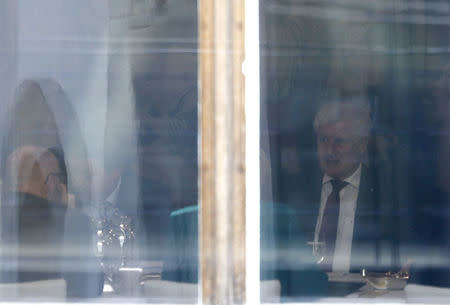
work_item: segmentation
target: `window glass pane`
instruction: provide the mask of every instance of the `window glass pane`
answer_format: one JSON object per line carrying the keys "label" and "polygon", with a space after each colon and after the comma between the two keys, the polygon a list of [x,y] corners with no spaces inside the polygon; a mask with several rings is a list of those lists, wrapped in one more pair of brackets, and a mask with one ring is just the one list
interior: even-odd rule
{"label": "window glass pane", "polygon": [[[98,298],[104,303],[116,298],[144,298],[151,301],[178,302],[197,302],[197,222],[188,222],[190,215],[196,215],[196,210],[188,208],[197,204],[197,5],[195,1],[156,0],[98,1],[39,1],[39,5],[29,0],[7,1],[0,3],[1,45],[1,105],[1,232],[0,299],[6,300],[28,299],[32,300]],[[180,259],[180,253],[184,253],[189,280],[179,280],[175,267]]]}
{"label": "window glass pane", "polygon": [[450,4],[446,1],[295,1],[268,0],[260,2],[261,36],[261,280],[277,279],[281,285],[281,299],[363,298],[389,297],[399,301],[408,300],[433,301],[448,295],[450,283],[449,246],[449,123],[449,20]]}

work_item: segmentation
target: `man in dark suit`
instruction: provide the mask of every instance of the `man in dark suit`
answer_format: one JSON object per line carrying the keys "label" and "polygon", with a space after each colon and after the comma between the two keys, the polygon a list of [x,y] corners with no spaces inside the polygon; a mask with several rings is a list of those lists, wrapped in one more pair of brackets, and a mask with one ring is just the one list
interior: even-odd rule
{"label": "man in dark suit", "polygon": [[78,298],[83,297],[94,297],[101,294],[103,287],[103,275],[99,263],[93,254],[92,234],[90,230],[90,222],[88,218],[76,210],[67,207],[67,190],[66,186],[67,174],[65,170],[64,160],[60,154],[60,159],[50,150],[34,146],[24,146],[17,149],[8,157],[4,183],[5,191],[2,208],[2,240],[12,251],[8,254],[4,254],[3,259],[11,263],[9,270],[4,270],[2,277],[2,282],[25,282],[64,278],[66,282],[66,292],[68,297]]}
{"label": "man in dark suit", "polygon": [[362,268],[392,268],[388,266],[381,266],[382,249],[387,248],[389,265],[392,263],[391,227],[392,215],[390,197],[388,190],[374,169],[367,165],[367,152],[371,122],[369,105],[363,97],[355,96],[328,101],[321,106],[315,117],[314,126],[317,138],[317,154],[319,163],[320,173],[315,176],[311,174],[304,186],[306,187],[305,196],[299,208],[302,214],[302,226],[313,246],[313,252],[325,271],[360,272]]}

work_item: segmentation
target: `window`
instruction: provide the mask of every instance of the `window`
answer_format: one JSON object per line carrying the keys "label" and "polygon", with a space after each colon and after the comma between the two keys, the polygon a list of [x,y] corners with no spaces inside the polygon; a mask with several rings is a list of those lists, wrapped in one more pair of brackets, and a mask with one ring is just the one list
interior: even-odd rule
{"label": "window", "polygon": [[[154,300],[176,300],[177,283],[171,282],[171,259],[175,256],[170,233],[176,224],[171,212],[197,205],[197,103],[197,5],[195,1],[144,1],[43,1],[38,4],[28,1],[4,1],[1,7],[2,27],[8,30],[2,34],[2,70],[10,75],[2,84],[2,208],[2,299],[19,300],[38,297],[53,300],[102,298],[108,300],[148,296]],[[192,302],[197,300],[197,282],[180,285],[180,298],[187,292]],[[197,238],[197,227],[193,224],[191,236]],[[197,276],[197,263],[191,271]],[[197,254],[197,247],[192,243],[192,251]]]}
{"label": "window", "polygon": [[0,297],[2,301],[65,301],[177,303],[381,302],[445,302],[449,294],[449,110],[449,1],[324,1],[263,0],[259,1],[100,0],[57,1],[5,0],[0,3],[0,62],[1,122]]}
{"label": "window", "polygon": [[[277,277],[282,283],[281,296],[293,300],[356,297],[362,299],[380,294],[390,295],[374,288],[383,288],[375,277],[388,273],[399,278],[409,274],[408,284],[401,294],[408,300],[419,298],[428,302],[439,299],[432,287],[449,287],[448,244],[448,162],[446,158],[448,109],[441,108],[448,98],[448,41],[445,37],[448,27],[448,3],[433,1],[397,2],[349,1],[340,2],[274,1],[260,1],[261,33],[261,156],[270,171],[261,167],[261,234],[266,234],[261,239],[262,276]],[[369,286],[361,273],[363,269],[373,283]],[[277,212],[263,212],[272,209]]]}

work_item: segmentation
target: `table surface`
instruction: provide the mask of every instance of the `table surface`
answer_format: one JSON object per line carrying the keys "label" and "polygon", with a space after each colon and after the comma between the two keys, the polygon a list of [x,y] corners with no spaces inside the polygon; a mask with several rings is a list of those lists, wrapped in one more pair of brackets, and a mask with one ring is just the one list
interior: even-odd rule
{"label": "table surface", "polygon": [[381,301],[391,301],[397,303],[417,302],[430,303],[437,303],[450,304],[450,288],[445,288],[413,284],[407,284],[403,290],[378,290],[367,284],[365,279],[358,273],[349,273],[329,272],[328,275],[330,283],[346,284],[358,284],[363,285],[355,291],[345,296],[324,298],[323,301],[342,301],[342,298],[349,299],[358,299],[365,302],[372,303],[370,302],[378,303]]}
{"label": "table surface", "polygon": [[[412,284],[407,284],[404,290],[378,290],[367,284],[365,278],[359,273],[327,272],[330,284],[345,285],[353,285],[354,289],[349,293],[341,295],[336,295],[320,299],[317,301],[332,302],[341,302],[346,299],[358,299],[365,303],[376,303],[390,301],[395,303],[418,302],[431,303],[429,302],[446,304],[450,303],[450,288],[443,288]],[[162,261],[147,261],[142,267],[145,271],[157,274],[162,270]],[[114,293],[111,286],[105,284],[105,290],[101,299],[109,298],[107,299],[124,298]],[[151,297],[155,297],[161,301],[172,301],[166,297],[150,296],[145,296],[146,298]],[[144,297],[144,295],[136,296],[136,302],[140,297]],[[155,278],[151,281],[160,281],[160,278]]]}

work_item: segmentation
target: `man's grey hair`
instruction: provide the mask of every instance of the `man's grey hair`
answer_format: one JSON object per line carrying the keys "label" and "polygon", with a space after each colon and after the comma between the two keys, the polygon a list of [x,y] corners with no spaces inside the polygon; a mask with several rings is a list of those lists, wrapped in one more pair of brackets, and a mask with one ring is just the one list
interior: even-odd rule
{"label": "man's grey hair", "polygon": [[355,124],[354,131],[358,136],[367,137],[370,133],[371,127],[370,106],[367,100],[362,97],[352,97],[350,98],[346,98],[329,101],[322,104],[314,119],[314,130],[317,132],[320,127],[324,125],[335,123],[341,120],[350,120]]}

